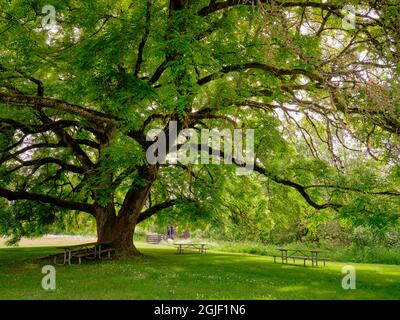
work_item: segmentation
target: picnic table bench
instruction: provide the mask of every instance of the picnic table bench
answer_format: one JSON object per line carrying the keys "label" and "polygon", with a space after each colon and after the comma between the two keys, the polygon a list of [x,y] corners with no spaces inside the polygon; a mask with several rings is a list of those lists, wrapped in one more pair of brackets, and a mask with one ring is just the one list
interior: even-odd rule
{"label": "picnic table bench", "polygon": [[177,242],[179,243],[174,243],[177,249],[177,254],[183,254],[185,249],[194,250],[199,251],[199,253],[203,253],[205,254],[207,250],[207,243],[201,243],[183,242]]}
{"label": "picnic table bench", "polygon": [[[115,248],[111,247],[112,242],[93,242],[91,243],[87,243],[74,245],[62,246],[56,248],[64,250],[64,253],[58,254],[53,255],[55,265],[56,264],[71,264],[73,259],[77,260],[80,265],[83,258],[88,259],[102,259],[102,254],[107,254],[107,258],[111,258],[111,253],[115,252]],[[63,262],[61,263],[57,263],[57,259],[62,258]]]}
{"label": "picnic table bench", "polygon": [[165,236],[160,234],[149,234],[147,235],[146,236],[146,242],[155,244],[159,244],[163,239],[164,241]]}
{"label": "picnic table bench", "polygon": [[[303,260],[304,264],[304,268],[306,265],[306,261],[312,261],[312,267],[318,267],[318,261],[322,261],[324,266],[326,265],[326,261],[329,261],[330,259],[325,257],[321,257],[318,255],[322,252],[327,252],[327,250],[313,249],[312,250],[300,249],[277,248],[278,251],[280,251],[280,254],[272,255],[274,259],[275,264],[277,258],[281,258],[281,263],[288,263],[288,259],[292,259],[295,265],[296,260]],[[287,253],[291,250],[291,254]],[[311,256],[308,254],[311,253]],[[295,255],[300,254],[302,255]]]}

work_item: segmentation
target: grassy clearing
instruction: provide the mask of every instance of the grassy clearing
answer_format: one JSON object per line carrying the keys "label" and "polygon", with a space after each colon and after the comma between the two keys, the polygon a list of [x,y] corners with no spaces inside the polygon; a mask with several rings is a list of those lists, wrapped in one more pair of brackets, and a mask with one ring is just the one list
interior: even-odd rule
{"label": "grassy clearing", "polygon": [[212,252],[202,255],[194,252],[176,256],[174,249],[142,247],[141,249],[145,256],[141,258],[114,261],[92,262],[81,265],[57,266],[57,289],[51,293],[41,289],[41,268],[44,263],[36,261],[34,259],[56,251],[53,247],[27,247],[23,248],[0,248],[0,299],[400,299],[400,270],[399,266],[360,264],[354,264],[357,271],[357,290],[342,290],[341,285],[343,263],[329,263],[327,267],[316,268],[288,265],[274,264],[270,257],[243,254]]}

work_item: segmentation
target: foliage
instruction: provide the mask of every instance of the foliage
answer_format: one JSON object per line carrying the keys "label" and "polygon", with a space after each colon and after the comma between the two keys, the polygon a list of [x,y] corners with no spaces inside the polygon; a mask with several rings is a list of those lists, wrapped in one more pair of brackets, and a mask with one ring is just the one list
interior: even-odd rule
{"label": "foliage", "polygon": [[[0,197],[4,198],[0,208],[0,234],[13,237],[14,242],[24,236],[36,236],[48,231],[51,224],[62,229],[68,212],[87,214],[97,219],[106,215],[126,232],[131,234],[136,225],[143,223],[158,230],[177,220],[182,227],[201,229],[210,235],[221,235],[227,238],[279,242],[318,238],[318,227],[330,221],[337,221],[345,229],[368,228],[378,236],[399,227],[399,127],[399,8],[396,1],[332,1],[326,2],[288,1],[157,1],[97,0],[93,1],[53,0],[56,11],[56,26],[49,28],[42,25],[44,1],[0,1]],[[255,170],[249,176],[235,176],[237,158],[232,165],[176,164],[149,164],[144,154],[152,142],[145,139],[149,130],[157,128],[168,134],[168,121],[177,121],[179,129],[255,129]],[[358,13],[354,28],[344,28],[342,11],[347,3],[357,6]]]}

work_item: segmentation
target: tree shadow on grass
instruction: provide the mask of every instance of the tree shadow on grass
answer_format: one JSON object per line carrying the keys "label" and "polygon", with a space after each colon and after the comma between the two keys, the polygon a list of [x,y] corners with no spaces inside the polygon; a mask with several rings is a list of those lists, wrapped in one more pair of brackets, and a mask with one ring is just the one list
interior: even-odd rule
{"label": "tree shadow on grass", "polygon": [[[173,258],[175,263],[185,266],[183,272],[191,272],[192,276],[208,279],[217,279],[227,287],[235,287],[235,283],[240,282],[245,283],[245,287],[252,287],[254,298],[265,298],[264,292],[268,296],[283,299],[306,299],[310,298],[317,299],[398,299],[400,295],[400,271],[394,266],[355,264],[357,290],[346,290],[342,288],[342,280],[345,275],[342,271],[343,263],[328,262],[326,267],[321,266],[314,268],[310,266],[305,267],[301,264],[296,265],[290,264],[274,264],[272,258],[259,256],[228,254],[213,254],[202,255],[193,253],[179,255],[180,262]],[[194,274],[190,271],[193,264],[204,265]],[[237,293],[233,292],[230,298],[241,298],[245,292]]]}
{"label": "tree shadow on grass", "polygon": [[[106,260],[101,262],[91,262],[80,265],[64,266],[56,266],[59,277],[59,291],[50,296],[35,289],[35,295],[44,298],[62,297],[66,295],[70,298],[76,297],[111,298],[176,299],[397,299],[400,295],[400,271],[392,266],[354,264],[357,272],[357,290],[344,290],[341,286],[343,275],[341,271],[343,264],[331,262],[325,267],[312,268],[299,265],[274,264],[270,257],[241,254],[217,253],[213,252],[205,254],[190,252],[180,255],[173,249],[143,249],[144,257],[137,259]],[[38,282],[41,278],[40,267],[45,262],[39,262],[37,258],[60,251],[52,247],[41,248],[14,248],[0,249],[0,267],[5,280],[10,279],[14,281],[6,287],[16,292],[19,286],[24,289],[34,286],[39,287]]]}

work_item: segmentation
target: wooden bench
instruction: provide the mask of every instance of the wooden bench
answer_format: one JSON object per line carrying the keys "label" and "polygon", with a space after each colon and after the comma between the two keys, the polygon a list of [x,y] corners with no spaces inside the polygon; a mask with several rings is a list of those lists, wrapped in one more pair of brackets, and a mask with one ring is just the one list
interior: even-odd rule
{"label": "wooden bench", "polygon": [[157,234],[155,235],[146,235],[146,242],[156,244],[158,244],[163,240],[164,236],[162,235]]}
{"label": "wooden bench", "polygon": [[325,266],[326,265],[326,261],[330,261],[332,259],[328,258],[318,258],[318,261],[323,261],[323,265]]}
{"label": "wooden bench", "polygon": [[[274,262],[276,265],[276,260],[277,258],[282,259],[282,264],[284,260],[285,261],[287,262],[287,259],[293,259],[293,263],[297,262],[296,261],[296,259],[301,260],[303,260],[304,264],[305,267],[306,265],[306,261],[312,261],[312,265],[314,266],[314,263],[317,261],[315,257],[307,256],[284,256],[276,254],[271,254],[273,255],[269,255],[269,256],[274,258]],[[328,258],[318,257],[318,261],[322,261],[324,266],[326,266],[326,261],[330,261],[330,258]]]}
{"label": "wooden bench", "polygon": [[276,265],[276,258],[282,258],[283,261],[283,259],[281,255],[277,255],[273,254],[274,255],[268,255],[274,258],[274,262]]}
{"label": "wooden bench", "polygon": [[64,265],[67,264],[71,264],[71,259],[77,259],[80,265],[83,258],[92,259],[102,259],[101,255],[106,253],[108,258],[111,258],[112,253],[115,252],[115,248],[112,247],[113,245],[111,241],[101,241],[103,242],[84,243],[84,244],[61,246],[63,247],[56,247],[59,249],[63,249],[65,253],[60,253],[48,255],[38,259],[42,260],[47,259],[54,259],[54,263],[59,265],[58,260],[62,259]]}
{"label": "wooden bench", "polygon": [[99,252],[99,256],[101,260],[101,254],[103,253],[107,253],[107,258],[109,259],[111,258],[111,254],[114,253],[115,253],[115,248],[109,248],[102,250]]}
{"label": "wooden bench", "polygon": [[306,262],[307,260],[311,260],[313,259],[312,257],[304,256],[289,256],[287,258],[289,259],[293,259],[293,263],[295,264],[295,260],[297,259],[305,261],[304,262],[304,266],[306,266]]}
{"label": "wooden bench", "polygon": [[277,254],[272,254],[270,255],[269,256],[269,257],[273,257],[274,259],[274,263],[276,263],[276,258],[282,259],[282,264],[285,259],[286,261],[286,257],[284,256],[282,257],[281,255]]}
{"label": "wooden bench", "polygon": [[[61,259],[65,262],[65,253],[60,253],[56,254],[53,254],[40,258],[41,260],[48,259],[53,259],[55,265],[62,265],[65,263],[59,263],[58,260]],[[72,257],[79,255],[83,255],[89,252],[86,250],[74,250],[76,251],[71,251]],[[93,254],[95,253],[91,252],[92,255],[95,255]]]}
{"label": "wooden bench", "polygon": [[80,265],[81,263],[81,259],[83,258],[92,259],[96,259],[97,254],[95,251],[88,249],[79,249],[81,250],[77,250],[71,251],[71,259],[77,258],[79,262]]}
{"label": "wooden bench", "polygon": [[97,257],[98,255],[99,259],[102,259],[101,254],[103,253],[107,253],[107,258],[110,259],[111,257],[111,253],[116,251],[115,250],[114,248],[108,248],[95,253],[94,251],[86,251],[82,250],[82,251],[75,253],[73,253],[72,258],[74,258],[78,259],[78,263],[81,264],[82,260],[82,258],[89,259],[96,259],[96,255]]}
{"label": "wooden bench", "polygon": [[174,245],[176,246],[177,250],[177,254],[183,254],[185,249],[190,250],[194,250],[204,254],[207,252],[207,244],[205,243],[175,243]]}
{"label": "wooden bench", "polygon": [[53,259],[54,263],[54,264],[59,265],[61,264],[57,262],[58,257],[59,258],[64,259],[64,253],[59,253],[55,254],[51,254],[40,258],[37,260],[49,260]]}
{"label": "wooden bench", "polygon": [[89,256],[92,256],[92,260],[94,255],[94,259],[95,257],[93,252],[88,252],[84,253],[81,253],[72,255],[72,258],[74,258],[78,259],[79,264],[81,264],[82,258],[89,258]]}

